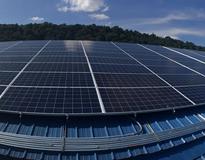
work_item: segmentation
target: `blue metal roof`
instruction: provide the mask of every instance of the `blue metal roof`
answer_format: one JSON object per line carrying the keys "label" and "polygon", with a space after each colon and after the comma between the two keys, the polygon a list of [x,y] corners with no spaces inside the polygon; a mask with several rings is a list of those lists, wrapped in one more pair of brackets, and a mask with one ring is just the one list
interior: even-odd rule
{"label": "blue metal roof", "polygon": [[[32,116],[32,118],[27,115],[3,114],[0,117],[0,155],[2,155],[16,158],[37,159],[55,159],[64,160],[75,159],[83,160],[87,159],[92,160],[115,159],[136,158],[145,157],[154,159],[168,159],[163,157],[169,156],[172,160],[185,155],[189,155],[188,159],[200,158],[203,154],[205,131],[205,110],[203,106],[196,111],[192,108],[188,109],[185,112],[183,109],[176,112],[163,112],[124,116],[100,116],[58,117]],[[196,154],[191,154],[189,150],[190,146]]]}

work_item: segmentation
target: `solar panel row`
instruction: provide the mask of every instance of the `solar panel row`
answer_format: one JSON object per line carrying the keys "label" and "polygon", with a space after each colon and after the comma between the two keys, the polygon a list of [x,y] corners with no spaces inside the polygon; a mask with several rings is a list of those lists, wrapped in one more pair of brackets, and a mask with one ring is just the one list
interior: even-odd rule
{"label": "solar panel row", "polygon": [[98,99],[96,94],[95,89],[89,88],[71,88],[67,89],[63,88],[39,88],[19,87],[11,87],[7,92],[2,98],[0,101],[0,105],[2,110],[7,110],[27,112],[31,112],[54,113],[90,113],[101,112]]}
{"label": "solar panel row", "polygon": [[205,74],[205,69],[204,64],[203,64],[199,62],[184,56],[176,53],[174,52],[161,47],[158,47],[158,48],[155,46],[148,46],[152,49],[153,49],[158,52],[169,58],[170,58],[182,64],[183,65],[187,66],[189,68],[194,69],[194,70],[203,74]]}
{"label": "solar panel row", "polygon": [[183,106],[190,105],[192,104],[183,97],[174,91],[172,88],[168,87],[169,88],[139,88],[119,89],[121,88],[115,89],[100,89],[102,96],[103,101],[107,112],[123,112],[128,111],[126,112],[133,111],[141,111],[158,109],[167,108],[172,108],[178,106]]}
{"label": "solar panel row", "polygon": [[[9,56],[13,55],[15,56],[20,54],[27,58],[29,64],[17,78],[12,85],[17,87],[10,87],[4,96],[1,98],[0,103],[1,109],[8,110],[30,112],[65,113],[75,113],[96,112],[100,112],[99,104],[89,69],[81,46],[79,42],[50,42],[38,55],[37,53],[46,43],[45,41],[40,43],[36,42],[28,42],[27,44],[23,43],[17,47],[14,47],[3,53],[3,55],[9,53]],[[16,63],[4,63],[4,65],[8,65],[9,68],[1,70],[10,70],[9,74],[14,74],[10,71],[16,70],[21,71],[26,64],[22,63],[18,64]],[[30,62],[31,56],[37,56]],[[29,47],[31,51],[28,51]]]}
{"label": "solar panel row", "polygon": [[[205,65],[179,54],[158,46],[151,46],[149,45],[141,46],[134,44],[116,43],[117,46],[108,42],[96,42],[86,41],[82,43],[85,49],[86,57],[81,45],[80,41],[48,41],[31,41],[26,41],[10,47],[0,53],[0,86],[1,95],[0,104],[0,110],[7,110],[29,112],[62,113],[93,113],[102,112],[102,107],[99,102],[98,87],[100,96],[104,105],[106,112],[121,112],[140,111],[187,106],[195,104],[200,104],[205,102],[205,94],[203,90],[205,86],[205,77],[203,76]],[[91,76],[91,71],[88,64],[90,62],[94,77]],[[8,85],[6,92],[3,92],[5,88],[3,85]],[[95,79],[97,86],[93,85]],[[86,56],[88,59],[87,63]]]}
{"label": "solar panel row", "polygon": [[14,83],[14,85],[25,86],[57,86],[62,87],[60,86],[68,87],[81,86],[88,87],[86,86],[94,87],[92,79],[90,73],[22,73],[19,77]]}

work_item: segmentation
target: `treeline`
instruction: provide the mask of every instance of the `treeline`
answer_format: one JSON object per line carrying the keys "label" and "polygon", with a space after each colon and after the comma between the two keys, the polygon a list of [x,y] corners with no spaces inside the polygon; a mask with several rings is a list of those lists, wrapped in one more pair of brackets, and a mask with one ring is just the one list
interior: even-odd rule
{"label": "treeline", "polygon": [[185,42],[167,37],[164,38],[156,36],[155,34],[147,34],[136,31],[129,30],[125,30],[117,26],[111,27],[107,26],[87,25],[78,25],[80,24],[72,25],[68,25],[64,24],[58,25],[46,22],[41,24],[28,24],[24,25],[12,24],[0,24],[0,41],[28,40],[85,40],[109,41],[127,42],[147,44],[162,45],[171,47],[184,48],[198,50],[204,50],[205,52],[205,47],[198,46],[191,42]]}

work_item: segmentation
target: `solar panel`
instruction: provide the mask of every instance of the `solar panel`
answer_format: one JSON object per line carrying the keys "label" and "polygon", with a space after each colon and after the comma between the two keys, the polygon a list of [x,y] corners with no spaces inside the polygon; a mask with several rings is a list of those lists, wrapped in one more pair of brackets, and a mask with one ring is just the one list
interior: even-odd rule
{"label": "solar panel", "polygon": [[149,73],[144,67],[137,65],[118,65],[114,64],[116,65],[110,64],[92,64],[93,71],[96,72],[102,72],[117,73]]}
{"label": "solar panel", "polygon": [[16,44],[17,43],[19,42],[1,42],[0,45],[0,52],[1,52]]}
{"label": "solar panel", "polygon": [[86,63],[86,58],[84,57],[76,57],[60,56],[45,56],[47,57],[43,56],[45,57],[41,56],[38,56],[38,58],[37,56],[33,62],[39,62],[37,63],[42,62],[44,62],[49,63],[47,62],[53,63],[51,62],[60,63],[72,63],[70,62],[75,63]]}
{"label": "solar panel", "polygon": [[8,90],[8,91],[3,97],[0,101],[0,105],[2,110],[8,110],[28,112],[32,112],[53,113],[91,113],[100,112],[99,102],[96,94],[95,89],[89,88],[66,88],[68,89],[60,88],[27,88],[13,87]]}
{"label": "solar panel", "polygon": [[150,58],[147,59],[143,58],[145,59],[140,59],[137,57],[139,60],[148,66],[156,66],[171,67],[180,67],[180,66],[175,64],[174,62],[164,59],[161,58],[160,60],[159,58],[153,59],[148,59]]}
{"label": "solar panel", "polygon": [[18,73],[16,72],[0,72],[0,85],[8,85],[12,80]]}
{"label": "solar panel", "polygon": [[0,71],[19,71],[24,67],[26,63],[0,63]]}
{"label": "solar panel", "polygon": [[36,53],[37,52],[25,51],[9,51],[11,52],[7,51],[5,51],[0,54],[3,56],[30,56],[30,57],[35,55]]}
{"label": "solar panel", "polygon": [[191,51],[189,50],[192,54],[193,52],[201,56],[201,57],[205,57],[205,51]]}
{"label": "solar panel", "polygon": [[169,82],[175,86],[184,85],[201,85],[205,84],[205,77],[203,77],[199,75],[162,75],[161,77],[165,79],[165,80]]}
{"label": "solar panel", "polygon": [[65,86],[69,87],[74,86],[88,87],[89,86],[94,87],[94,86],[91,75],[90,73],[22,73],[15,82],[14,85],[27,86]]}
{"label": "solar panel", "polygon": [[27,62],[32,58],[28,56],[0,56],[0,63],[3,62],[9,62],[7,63],[12,62]]}
{"label": "solar panel", "polygon": [[166,86],[168,85],[154,75],[146,74],[95,74],[96,80],[97,82],[99,87],[135,87],[160,86]]}
{"label": "solar panel", "polygon": [[[205,103],[204,86],[205,88],[205,69],[204,65],[198,61],[162,47],[158,46],[142,45],[123,43],[97,42],[87,41],[82,42],[78,41],[26,41],[17,43],[0,44],[0,110],[5,110],[23,112],[62,113],[67,113],[71,114],[76,113],[87,113],[140,112],[163,109],[169,109],[194,105]],[[202,60],[201,55],[196,53],[193,57]],[[180,50],[185,54],[185,50]],[[191,52],[189,52],[188,56],[191,56]]]}
{"label": "solar panel", "polygon": [[205,90],[205,86],[188,86],[186,87],[180,87],[176,88],[178,89],[183,93],[192,99],[194,99],[194,101],[198,104],[204,104],[205,102],[205,92],[204,92]]}
{"label": "solar panel", "polygon": [[127,64],[135,64],[137,63],[133,60],[129,58],[123,58],[125,57],[121,58],[115,57],[114,58],[108,57],[91,57],[89,58],[91,63],[96,63],[100,64],[98,63],[103,64],[103,63],[106,64],[122,64],[120,65]]}
{"label": "solar panel", "polygon": [[26,71],[40,71],[44,72],[42,71],[55,72],[89,72],[89,69],[87,63],[31,63],[26,69]]}
{"label": "solar panel", "polygon": [[0,93],[2,93],[4,91],[5,87],[1,86],[0,87]]}
{"label": "solar panel", "polygon": [[[200,72],[202,70],[198,70],[198,68],[200,68],[204,70],[204,64],[203,64],[199,62],[189,58],[185,56],[181,55],[177,53],[166,49],[161,47],[151,46],[148,47],[152,49],[153,49],[158,52],[171,59],[173,59],[173,60],[178,62],[181,63],[181,64]],[[205,72],[203,73],[204,75],[205,73]]]}
{"label": "solar panel", "polygon": [[[203,53],[202,52],[196,51],[192,51],[183,49],[171,48],[182,53],[193,58],[196,58],[197,59],[205,62],[205,54],[203,55]],[[201,53],[202,53],[202,55],[200,54]]]}
{"label": "solar panel", "polygon": [[158,74],[193,74],[193,72],[185,68],[181,67],[175,67],[161,66],[149,66],[150,70],[151,69]]}
{"label": "solar panel", "polygon": [[101,95],[102,95],[102,99],[105,105],[106,111],[109,112],[123,112],[138,111],[142,111],[156,109],[160,109],[177,107],[182,106],[191,105],[191,103],[185,99],[181,95],[177,93],[171,88],[139,88],[141,89],[135,88],[134,89],[130,88],[132,89],[100,89]]}

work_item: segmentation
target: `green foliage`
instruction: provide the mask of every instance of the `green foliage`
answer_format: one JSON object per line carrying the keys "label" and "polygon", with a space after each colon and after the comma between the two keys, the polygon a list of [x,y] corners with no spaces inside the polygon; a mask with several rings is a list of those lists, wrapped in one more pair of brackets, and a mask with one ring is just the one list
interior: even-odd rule
{"label": "green foliage", "polygon": [[107,41],[129,42],[145,44],[150,44],[167,46],[172,47],[191,49],[198,50],[204,50],[205,52],[205,47],[198,46],[190,42],[185,42],[178,40],[173,39],[169,37],[164,37],[166,38],[159,37],[154,34],[148,35],[150,34],[143,34],[136,31],[128,30],[124,30],[117,26],[112,27],[104,26],[96,26],[95,24],[91,25],[78,25],[80,24],[72,25],[68,25],[64,24],[58,25],[46,22],[41,24],[29,24],[25,25],[11,24],[0,24],[0,41],[28,40],[84,40]]}

